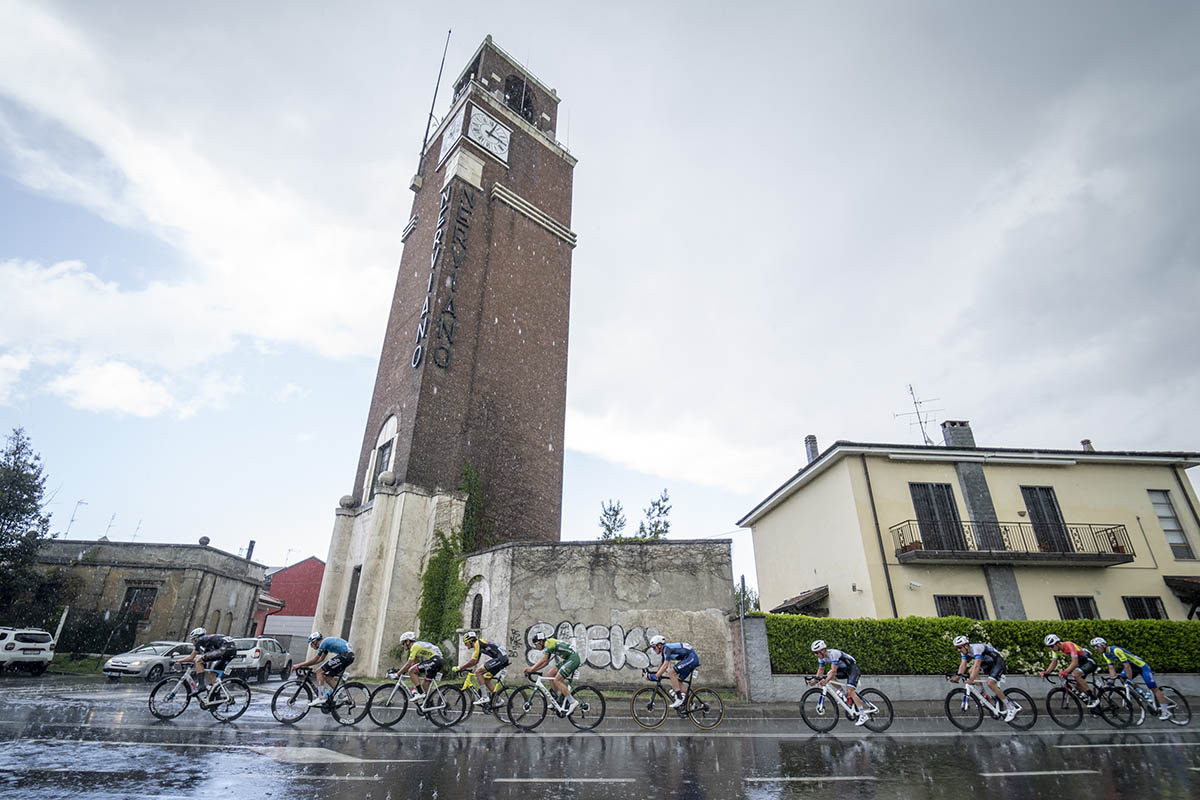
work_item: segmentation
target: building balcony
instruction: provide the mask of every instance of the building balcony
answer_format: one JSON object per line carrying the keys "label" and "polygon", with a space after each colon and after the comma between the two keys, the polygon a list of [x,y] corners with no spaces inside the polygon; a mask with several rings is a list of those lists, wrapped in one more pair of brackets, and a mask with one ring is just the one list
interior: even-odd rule
{"label": "building balcony", "polygon": [[1135,556],[1128,533],[1124,525],[1071,523],[1055,524],[1024,522],[982,522],[932,523],[909,520],[890,527],[897,559],[902,564],[987,564],[1104,567],[1131,562]]}

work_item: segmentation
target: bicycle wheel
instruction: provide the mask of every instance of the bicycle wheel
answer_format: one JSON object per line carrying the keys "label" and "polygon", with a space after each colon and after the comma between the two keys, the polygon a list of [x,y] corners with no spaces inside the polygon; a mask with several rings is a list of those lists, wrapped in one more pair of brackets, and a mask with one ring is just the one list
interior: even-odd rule
{"label": "bicycle wheel", "polygon": [[271,710],[274,717],[280,722],[286,724],[294,724],[304,717],[309,711],[309,704],[314,697],[313,691],[306,680],[291,680],[281,685],[274,694],[271,701]]}
{"label": "bicycle wheel", "polygon": [[655,686],[646,686],[636,691],[631,700],[631,714],[636,723],[645,729],[655,729],[664,723],[668,713],[669,701],[659,688]]}
{"label": "bicycle wheel", "polygon": [[867,729],[877,733],[885,731],[892,724],[894,716],[893,708],[889,698],[879,690],[873,688],[864,690],[858,692],[859,696],[867,705],[868,709],[874,706],[876,710],[870,713],[870,717],[864,725]]}
{"label": "bicycle wheel", "polygon": [[1063,687],[1059,687],[1050,690],[1047,694],[1045,702],[1047,711],[1051,719],[1062,728],[1072,730],[1080,726],[1083,719],[1083,711],[1081,702],[1070,691]]}
{"label": "bicycle wheel", "polygon": [[508,716],[513,725],[524,730],[531,730],[535,728],[542,722],[546,715],[548,705],[545,694],[539,691],[533,686],[525,686],[512,691],[507,704],[507,710]]}
{"label": "bicycle wheel", "polygon": [[247,709],[251,701],[251,691],[249,685],[242,680],[237,678],[222,679],[218,703],[210,707],[209,710],[213,717],[222,722],[231,722],[241,716]]}
{"label": "bicycle wheel", "polygon": [[802,696],[800,702],[800,710],[803,720],[812,730],[823,733],[830,731],[836,726],[841,713],[839,707],[834,699],[824,695],[821,688],[815,687],[806,691]]}
{"label": "bicycle wheel", "polygon": [[946,716],[954,726],[964,731],[972,731],[979,727],[983,718],[983,710],[977,699],[963,688],[954,688],[947,694],[944,705]]}
{"label": "bicycle wheel", "polygon": [[506,687],[497,690],[490,698],[490,705],[486,710],[493,715],[497,721],[503,724],[511,724],[507,716],[507,703],[511,690]]}
{"label": "bicycle wheel", "polygon": [[580,704],[568,715],[568,720],[577,728],[581,730],[592,730],[604,719],[606,708],[606,702],[602,692],[590,686],[582,686],[573,689],[572,696]]}
{"label": "bicycle wheel", "polygon": [[361,683],[345,683],[338,688],[333,697],[332,715],[337,722],[344,725],[354,725],[363,719],[368,713],[371,695],[369,689]]}
{"label": "bicycle wheel", "polygon": [[1162,686],[1160,688],[1166,698],[1167,706],[1172,715],[1168,721],[1173,724],[1182,726],[1187,725],[1190,721],[1191,714],[1189,705],[1183,695],[1172,687]]}
{"label": "bicycle wheel", "polygon": [[367,706],[367,710],[372,720],[381,727],[391,727],[400,721],[404,716],[408,707],[408,695],[404,688],[398,684],[385,684],[378,687],[371,693]]}
{"label": "bicycle wheel", "polygon": [[154,716],[162,721],[172,719],[182,714],[189,704],[192,695],[188,684],[177,676],[163,679],[157,683],[151,691],[148,699],[149,709]]}
{"label": "bicycle wheel", "polygon": [[1037,705],[1029,694],[1020,689],[1012,688],[1005,691],[1005,695],[1010,703],[1015,703],[1018,708],[1018,714],[1006,724],[1019,730],[1028,730],[1036,724],[1038,713]]}
{"label": "bicycle wheel", "polygon": [[715,691],[707,688],[701,688],[690,691],[687,704],[687,713],[693,724],[700,729],[707,730],[715,728],[723,721],[724,711],[723,701]]}
{"label": "bicycle wheel", "polygon": [[1132,723],[1135,711],[1132,703],[1125,695],[1123,691],[1114,687],[1107,687],[1100,690],[1098,695],[1100,702],[1097,708],[1098,713],[1105,722],[1120,730],[1129,727]]}
{"label": "bicycle wheel", "polygon": [[460,688],[453,686],[441,686],[431,691],[425,705],[428,718],[436,727],[447,728],[456,724],[467,716],[467,700]]}

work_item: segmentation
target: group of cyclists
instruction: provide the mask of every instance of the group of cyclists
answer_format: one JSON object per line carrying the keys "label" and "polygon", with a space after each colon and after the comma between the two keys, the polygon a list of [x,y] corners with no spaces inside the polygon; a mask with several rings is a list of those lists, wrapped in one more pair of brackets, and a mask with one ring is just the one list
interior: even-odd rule
{"label": "group of cyclists", "polygon": [[[355,661],[355,654],[352,645],[341,637],[326,636],[315,630],[308,638],[308,644],[316,651],[312,657],[294,666],[298,669],[321,665],[313,672],[318,686],[325,688],[309,705],[315,707],[331,704],[338,677]],[[536,663],[524,669],[526,675],[539,672],[554,660],[548,676],[552,686],[566,701],[566,716],[580,705],[571,694],[570,680],[581,664],[581,657],[568,641],[535,630],[530,643],[543,654]],[[407,661],[393,673],[410,676],[414,687],[410,700],[420,703],[428,693],[431,681],[445,668],[445,659],[439,645],[418,639],[413,631],[401,634],[400,645]],[[467,631],[462,640],[473,655],[455,670],[459,673],[473,672],[481,687],[480,696],[475,705],[487,708],[492,705],[494,694],[492,679],[511,663],[503,645],[482,639],[475,631]],[[671,708],[679,708],[686,700],[683,683],[701,663],[693,647],[685,642],[667,643],[664,636],[653,635],[648,647],[663,659],[656,671],[647,674],[648,680],[658,680],[666,676],[673,687]],[[194,652],[176,661],[195,664],[196,675],[211,688],[218,672],[223,672],[237,654],[235,639],[224,634],[208,634],[205,628],[195,628],[188,634]],[[201,699],[201,708],[207,708],[207,702]]]}
{"label": "group of cyclists", "polygon": [[[1080,692],[1089,698],[1088,708],[1096,707],[1100,701],[1095,690],[1087,684],[1087,677],[1096,672],[1102,662],[1108,669],[1110,683],[1117,678],[1117,667],[1121,666],[1124,678],[1131,681],[1138,671],[1146,687],[1153,692],[1161,720],[1170,720],[1171,714],[1166,698],[1158,686],[1151,668],[1145,660],[1122,647],[1110,644],[1100,636],[1089,641],[1090,650],[1051,633],[1044,638],[1044,645],[1052,651],[1050,665],[1040,674],[1045,678],[1062,663],[1066,664],[1058,674],[1064,679],[1073,679]],[[953,639],[953,645],[961,655],[957,673],[950,679],[977,682],[983,675],[987,686],[999,698],[1006,722],[1011,722],[1020,712],[1019,706],[1009,702],[999,684],[1006,671],[1005,659],[998,649],[987,643],[972,643],[968,637],[960,635]],[[808,683],[826,685],[835,678],[845,684],[847,697],[857,712],[856,726],[866,725],[873,713],[857,694],[857,686],[862,674],[855,658],[844,651],[828,647],[824,640],[812,641],[811,648],[818,660],[818,671]]]}

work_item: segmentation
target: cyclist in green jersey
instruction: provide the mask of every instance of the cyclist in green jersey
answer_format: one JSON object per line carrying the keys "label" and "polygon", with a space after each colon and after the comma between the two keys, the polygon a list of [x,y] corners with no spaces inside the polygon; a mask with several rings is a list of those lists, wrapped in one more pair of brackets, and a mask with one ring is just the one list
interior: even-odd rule
{"label": "cyclist in green jersey", "polygon": [[536,664],[523,670],[526,675],[540,670],[548,664],[553,655],[557,663],[549,672],[552,687],[567,699],[566,713],[570,715],[579,704],[571,694],[567,682],[581,664],[580,656],[566,641],[554,638],[549,638],[543,633],[533,633],[531,640],[536,648],[543,651],[543,656]]}

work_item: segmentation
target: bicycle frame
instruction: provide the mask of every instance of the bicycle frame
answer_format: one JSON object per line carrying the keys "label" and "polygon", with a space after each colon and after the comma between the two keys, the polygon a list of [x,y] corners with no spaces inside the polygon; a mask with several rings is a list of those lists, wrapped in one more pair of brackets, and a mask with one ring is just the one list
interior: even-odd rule
{"label": "bicycle frame", "polygon": [[[859,709],[849,703],[849,699],[847,691],[848,684],[835,678],[827,684],[814,683],[815,686],[819,684],[825,697],[832,697],[844,712],[853,716],[859,714]],[[864,701],[863,709],[869,713],[879,710],[869,703]]]}
{"label": "bicycle frame", "polygon": [[[981,706],[987,710],[992,714],[998,716],[1003,714],[1000,704],[1000,700],[998,696],[993,704],[985,692],[979,686],[980,683],[985,683],[989,678],[982,677],[974,680],[961,676],[964,684],[968,693],[974,696]],[[1000,684],[1004,682],[1003,676],[997,683]]]}
{"label": "bicycle frame", "polygon": [[[444,682],[435,676],[431,678],[429,690],[421,701],[414,703],[419,714],[427,714],[432,711],[437,711],[446,707],[446,702],[440,690]],[[393,692],[397,689],[402,689],[407,692],[410,698],[418,688],[407,673],[397,673],[396,682]],[[441,705],[427,705],[427,702],[436,694],[440,701]]]}
{"label": "bicycle frame", "polygon": [[[692,689],[692,682],[697,670],[693,670],[686,679],[681,679],[685,699],[690,696]],[[656,678],[653,682],[658,684],[661,689],[666,692],[667,687],[672,687],[670,682],[665,675],[660,678]],[[681,718],[687,715],[688,702],[686,702],[673,709]],[[655,672],[648,668],[643,668],[643,673],[647,678]],[[670,694],[666,695],[670,700]]]}
{"label": "bicycle frame", "polygon": [[[531,676],[531,680],[540,692],[544,693],[555,712],[560,718],[566,716],[565,695],[561,699],[564,703],[560,703],[556,697],[556,692],[544,684],[553,680],[553,678],[546,677],[540,672],[531,674],[537,676],[535,678]],[[566,683],[569,690],[573,690],[573,682],[567,678]]]}

